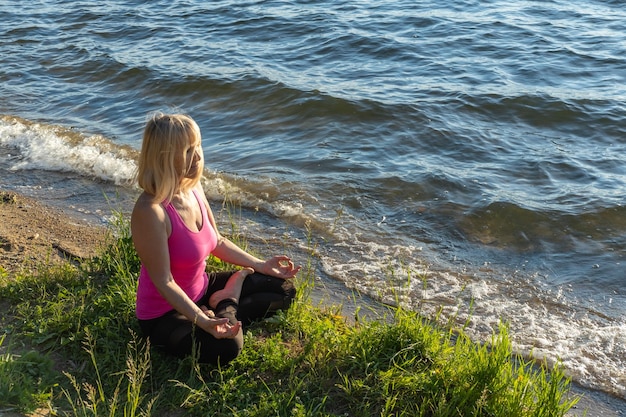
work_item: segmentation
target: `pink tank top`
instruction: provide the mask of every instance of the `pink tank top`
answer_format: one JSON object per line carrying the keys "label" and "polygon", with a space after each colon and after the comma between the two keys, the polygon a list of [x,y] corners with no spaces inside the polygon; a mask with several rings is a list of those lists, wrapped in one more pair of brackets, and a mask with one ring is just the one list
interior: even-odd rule
{"label": "pink tank top", "polygon": [[[171,223],[171,233],[168,239],[171,272],[174,280],[189,297],[195,302],[202,297],[206,291],[208,284],[208,277],[205,270],[206,264],[206,259],[215,248],[217,244],[217,237],[214,229],[209,221],[206,208],[194,190],[194,195],[200,207],[202,214],[202,228],[197,232],[189,230],[176,210],[169,202],[163,204]],[[162,297],[154,285],[144,266],[142,264],[139,277],[136,302],[136,317],[142,320],[146,320],[159,317],[173,309],[171,305]]]}

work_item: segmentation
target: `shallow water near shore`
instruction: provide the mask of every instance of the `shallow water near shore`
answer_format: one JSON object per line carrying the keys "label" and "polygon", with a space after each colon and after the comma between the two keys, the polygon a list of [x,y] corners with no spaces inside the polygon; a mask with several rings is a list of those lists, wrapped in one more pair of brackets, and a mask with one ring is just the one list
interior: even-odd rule
{"label": "shallow water near shore", "polygon": [[254,247],[307,257],[312,239],[316,244],[315,265],[321,281],[424,312],[458,320],[478,340],[487,340],[501,320],[507,322],[517,351],[554,363],[560,359],[568,374],[580,384],[626,400],[626,296],[625,291],[626,209],[624,205],[626,133],[626,37],[621,29],[626,13],[617,1],[490,3],[456,1],[443,6],[434,2],[234,2],[144,3],[128,0],[111,5],[59,1],[17,8],[1,3],[0,75],[0,186],[60,206],[67,206],[96,222],[105,223],[112,209],[130,210],[137,191],[130,185],[145,117],[154,110],[181,110],[194,116],[201,128],[207,167],[205,189],[217,212],[226,197],[242,216],[241,226]]}

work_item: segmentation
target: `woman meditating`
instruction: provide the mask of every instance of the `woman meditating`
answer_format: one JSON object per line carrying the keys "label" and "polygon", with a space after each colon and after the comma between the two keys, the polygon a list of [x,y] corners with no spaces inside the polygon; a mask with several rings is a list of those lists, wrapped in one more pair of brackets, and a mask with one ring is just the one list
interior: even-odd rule
{"label": "woman meditating", "polygon": [[[141,329],[151,343],[178,357],[183,357],[196,352],[201,363],[225,364],[237,357],[243,346],[242,325],[262,318],[280,309],[288,309],[296,293],[292,280],[300,269],[286,256],[277,256],[262,260],[246,252],[219,233],[213,214],[200,183],[204,165],[200,129],[193,119],[185,115],[159,113],[150,118],[145,127],[137,175],[138,184],[143,190],[134,207],[131,218],[132,239],[142,264],[139,278],[136,302],[136,313]],[[242,266],[242,270],[206,274],[206,259],[211,254],[231,264]]]}

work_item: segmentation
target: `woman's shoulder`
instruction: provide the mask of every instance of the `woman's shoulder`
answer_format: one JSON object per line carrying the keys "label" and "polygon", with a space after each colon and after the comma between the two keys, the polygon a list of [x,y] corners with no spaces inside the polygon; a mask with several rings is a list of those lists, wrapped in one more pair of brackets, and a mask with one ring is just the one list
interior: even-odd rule
{"label": "woman's shoulder", "polygon": [[157,217],[161,217],[164,213],[164,210],[160,202],[155,201],[155,199],[149,193],[143,192],[137,199],[133,209],[133,213],[132,218],[140,214],[142,216],[148,216],[152,215]]}
{"label": "woman's shoulder", "polygon": [[133,208],[130,221],[131,231],[135,245],[141,245],[143,248],[146,245],[158,245],[167,240],[171,231],[171,227],[168,216],[160,203],[155,201],[149,194],[143,192],[138,198]]}

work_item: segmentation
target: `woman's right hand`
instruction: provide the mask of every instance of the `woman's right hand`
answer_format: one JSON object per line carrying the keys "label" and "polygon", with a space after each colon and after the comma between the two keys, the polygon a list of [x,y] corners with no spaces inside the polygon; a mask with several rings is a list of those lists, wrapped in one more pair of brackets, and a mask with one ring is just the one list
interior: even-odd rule
{"label": "woman's right hand", "polygon": [[206,306],[200,306],[205,315],[205,317],[201,324],[202,329],[218,339],[231,338],[235,338],[241,330],[242,326],[241,322],[239,321],[233,325],[229,323],[229,319],[216,317],[213,311],[208,309]]}

